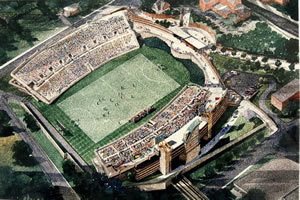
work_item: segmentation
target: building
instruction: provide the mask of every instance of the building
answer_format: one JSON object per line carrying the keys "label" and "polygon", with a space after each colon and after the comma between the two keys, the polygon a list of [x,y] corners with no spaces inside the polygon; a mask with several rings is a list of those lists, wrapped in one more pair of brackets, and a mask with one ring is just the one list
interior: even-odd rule
{"label": "building", "polygon": [[77,3],[73,4],[72,4],[66,7],[65,6],[63,10],[63,14],[66,18],[67,17],[73,16],[79,13],[80,12],[79,8],[79,4]]}
{"label": "building", "polygon": [[281,111],[282,111],[288,101],[293,100],[299,100],[300,96],[299,95],[300,90],[299,89],[299,79],[295,79],[286,85],[276,92],[272,94],[271,99],[271,104]]}
{"label": "building", "polygon": [[285,4],[289,3],[289,0],[262,0],[260,1],[266,4],[270,4],[273,3],[278,4],[282,6],[287,5]]}
{"label": "building", "polygon": [[156,14],[161,14],[165,11],[169,10],[170,8],[170,4],[162,0],[158,0],[153,4],[152,8],[153,12],[154,10]]}
{"label": "building", "polygon": [[299,190],[299,184],[298,180],[299,174],[299,164],[290,159],[282,158],[277,158],[268,162],[261,167],[245,176],[241,178],[234,182],[234,187],[235,193],[239,193],[244,196],[249,190],[254,189],[258,189],[262,190],[265,194],[265,200],[286,199],[299,199],[298,188]]}
{"label": "building", "polygon": [[200,0],[199,2],[199,6],[201,10],[205,12],[206,11],[211,10],[213,11],[224,18],[229,18],[229,15],[234,14],[238,16],[237,22],[240,21],[242,21],[248,18],[251,14],[249,9],[244,6],[241,2],[241,0]]}
{"label": "building", "polygon": [[[93,161],[95,167],[98,172],[103,172],[110,178],[117,178],[124,181],[127,177],[128,172],[133,172],[136,180],[140,180],[159,171],[164,175],[169,173],[176,168],[193,160],[200,154],[201,148],[200,144],[202,140],[208,140],[212,137],[211,130],[213,126],[225,111],[228,105],[228,100],[226,96],[227,90],[221,87],[215,88],[205,88],[198,86],[186,86],[166,107],[155,115],[145,124],[132,131],[118,140],[96,150],[95,151],[96,157]],[[171,109],[176,108],[176,110]]]}

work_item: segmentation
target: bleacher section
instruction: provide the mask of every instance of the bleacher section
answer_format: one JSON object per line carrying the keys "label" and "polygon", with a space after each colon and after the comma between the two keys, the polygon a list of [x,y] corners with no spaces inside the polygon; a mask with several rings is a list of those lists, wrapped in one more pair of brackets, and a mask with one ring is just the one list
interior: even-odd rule
{"label": "bleacher section", "polygon": [[21,86],[40,100],[48,104],[52,102],[66,90],[78,81],[94,70],[113,59],[128,52],[139,48],[138,42],[134,33],[130,27],[126,17],[127,11],[120,11],[88,23],[76,29],[76,31],[52,45],[45,48],[34,55],[12,72],[13,82]]}
{"label": "bleacher section", "polygon": [[181,93],[174,98],[165,108],[149,120],[148,123],[136,129],[118,140],[95,151],[96,154],[102,164],[107,167],[111,167],[116,170],[122,166],[124,167],[132,165],[154,154],[155,138],[160,137],[167,138],[182,128],[186,124],[198,115],[198,104],[204,104],[208,98],[209,94],[207,90],[197,86],[188,86],[183,89]]}

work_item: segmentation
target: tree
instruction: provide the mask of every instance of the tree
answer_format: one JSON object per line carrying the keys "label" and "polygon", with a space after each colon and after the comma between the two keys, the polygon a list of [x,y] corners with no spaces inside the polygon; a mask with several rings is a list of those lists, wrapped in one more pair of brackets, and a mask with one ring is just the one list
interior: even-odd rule
{"label": "tree", "polygon": [[240,155],[242,151],[242,150],[241,146],[238,146],[233,149],[233,153],[236,157]]}
{"label": "tree", "polygon": [[254,62],[257,58],[257,56],[252,56],[251,58]]}
{"label": "tree", "polygon": [[13,135],[13,128],[10,126],[0,126],[0,137],[5,137]]}
{"label": "tree", "polygon": [[230,152],[226,152],[224,155],[224,157],[225,163],[229,163],[232,162],[233,157],[234,157],[232,152],[228,151]]}
{"label": "tree", "polygon": [[215,175],[215,171],[213,167],[211,166],[207,166],[205,169],[204,173],[207,179],[208,178],[213,177]]}
{"label": "tree", "polygon": [[269,66],[268,64],[264,66],[264,70],[268,73],[269,73],[271,69],[270,64]]}
{"label": "tree", "polygon": [[298,21],[298,0],[292,0],[294,1],[290,1],[288,2],[290,3],[286,4],[285,9],[291,17],[293,19],[297,21]]}
{"label": "tree", "polygon": [[70,177],[72,177],[76,172],[74,163],[70,160],[68,159],[66,159],[63,161],[63,165],[62,166],[64,174],[65,174]]}
{"label": "tree", "polygon": [[58,193],[51,185],[43,174],[44,173],[37,173],[33,172],[29,173],[19,172],[14,172],[11,167],[6,166],[4,167],[0,167],[0,176],[1,174],[0,183],[0,198],[9,199],[53,199],[62,200],[61,194]]}
{"label": "tree", "polygon": [[246,53],[242,53],[241,56],[243,58],[244,58],[248,55]]}
{"label": "tree", "polygon": [[263,193],[263,191],[259,189],[253,188],[254,189],[250,189],[246,195],[239,200],[264,200],[266,199],[266,195],[264,191]]}
{"label": "tree", "polygon": [[222,47],[221,52],[224,53],[228,50],[224,47]]}
{"label": "tree", "polygon": [[23,141],[17,141],[13,144],[12,149],[13,153],[14,151],[13,157],[15,160],[16,164],[23,166],[32,166],[36,164],[36,160],[31,156],[32,152],[32,150],[28,144]]}
{"label": "tree", "polygon": [[282,63],[279,61],[281,60],[276,60],[275,64],[278,68]]}
{"label": "tree", "polygon": [[232,51],[231,55],[232,54],[234,56],[237,54],[236,51]]}
{"label": "tree", "polygon": [[290,71],[294,71],[295,67],[295,63],[291,63],[288,67],[289,67]]}
{"label": "tree", "polygon": [[266,56],[262,58],[262,62],[266,63],[267,62],[269,58]]}
{"label": "tree", "polygon": [[219,171],[221,171],[224,166],[224,161],[220,158],[219,157],[216,161],[216,169]]}
{"label": "tree", "polygon": [[96,0],[88,0],[88,7],[89,9],[93,9],[96,8],[98,1]]}
{"label": "tree", "polygon": [[136,174],[134,170],[132,170],[128,172],[127,175],[128,180],[133,181],[135,180],[135,176]]}
{"label": "tree", "polygon": [[38,125],[37,125],[35,120],[34,119],[30,114],[26,113],[24,116],[24,120],[27,125],[27,128],[31,129],[29,130],[33,132],[40,130],[38,129],[40,129]]}
{"label": "tree", "polygon": [[259,61],[255,62],[254,66],[255,64],[255,69],[258,70],[259,70],[261,66]]}
{"label": "tree", "polygon": [[0,111],[0,137],[4,137],[9,136],[13,134],[13,130],[11,126],[9,124],[10,118],[5,111],[1,110]]}
{"label": "tree", "polygon": [[7,62],[8,61],[8,57],[6,51],[2,48],[0,46],[0,65],[1,65]]}
{"label": "tree", "polygon": [[295,100],[292,100],[288,101],[282,111],[282,113],[285,117],[289,117],[294,116],[297,112],[299,108],[299,105],[297,101]]}
{"label": "tree", "polygon": [[212,200],[230,200],[234,199],[234,195],[229,191],[231,190],[224,188],[226,189],[220,189],[218,190],[212,189],[212,191],[208,193],[208,198]]}
{"label": "tree", "polygon": [[252,147],[256,144],[256,142],[255,138],[252,138],[248,143],[249,146]]}
{"label": "tree", "polygon": [[214,45],[213,44],[211,48],[213,52],[214,51],[216,50],[216,46]]}

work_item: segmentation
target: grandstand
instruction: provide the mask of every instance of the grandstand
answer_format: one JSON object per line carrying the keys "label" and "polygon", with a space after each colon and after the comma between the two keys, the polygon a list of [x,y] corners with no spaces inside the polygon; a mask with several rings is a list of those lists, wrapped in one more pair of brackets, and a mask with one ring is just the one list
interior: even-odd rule
{"label": "grandstand", "polygon": [[[100,168],[98,165],[98,170],[102,167],[109,177],[117,177],[121,179],[125,177],[129,169],[134,169],[136,173],[136,179],[139,180],[159,170],[164,174],[169,173],[172,168],[164,169],[167,165],[172,165],[172,160],[178,157],[186,162],[193,160],[200,153],[200,138],[210,139],[210,129],[224,112],[227,106],[227,101],[225,97],[227,90],[220,88],[210,89],[197,86],[185,86],[182,90],[176,97],[158,113],[154,116],[145,124],[134,130],[123,137],[105,146],[95,150],[96,158],[93,163],[100,163]],[[166,148],[169,153],[166,156],[162,151]],[[161,141],[167,142],[166,147],[162,148],[165,145]],[[209,118],[205,115],[209,112]]]}
{"label": "grandstand", "polygon": [[103,17],[97,20],[92,21],[76,29],[73,33],[50,45],[33,55],[18,67],[11,73],[13,80],[10,82],[14,85],[18,85],[19,88],[45,103],[50,104],[65,91],[94,70],[113,59],[119,56],[136,49],[139,47],[135,34],[131,29],[128,23],[126,15],[126,11],[121,11]]}

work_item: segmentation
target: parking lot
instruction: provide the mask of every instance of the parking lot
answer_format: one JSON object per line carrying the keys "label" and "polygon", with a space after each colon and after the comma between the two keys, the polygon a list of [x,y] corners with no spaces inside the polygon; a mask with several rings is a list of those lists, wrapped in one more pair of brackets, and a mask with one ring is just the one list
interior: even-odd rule
{"label": "parking lot", "polygon": [[233,75],[228,78],[225,82],[226,86],[231,89],[232,89],[242,96],[247,99],[250,99],[259,89],[261,87],[259,83],[259,79],[260,75],[253,74],[249,73],[242,72],[238,72],[237,75]]}

